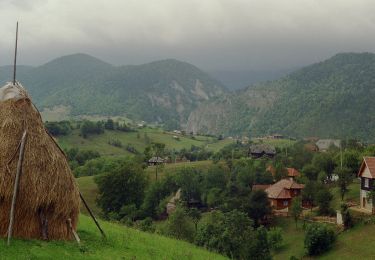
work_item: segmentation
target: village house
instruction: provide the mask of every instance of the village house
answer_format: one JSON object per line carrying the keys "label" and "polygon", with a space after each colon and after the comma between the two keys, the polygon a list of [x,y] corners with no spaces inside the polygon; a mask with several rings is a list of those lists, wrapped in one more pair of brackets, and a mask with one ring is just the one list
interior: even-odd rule
{"label": "village house", "polygon": [[163,158],[159,157],[153,157],[149,159],[148,162],[149,166],[152,166],[161,164],[165,163],[165,160]]}
{"label": "village house", "polygon": [[272,158],[276,155],[276,151],[275,147],[269,145],[263,144],[257,144],[255,145],[251,145],[249,151],[249,156],[250,156],[255,159],[265,157]]}
{"label": "village house", "polygon": [[375,157],[364,157],[358,173],[358,177],[360,178],[360,208],[370,212],[375,213],[375,208],[373,203],[368,197],[368,193],[373,190],[374,190],[375,186]]}
{"label": "village house", "polygon": [[282,179],[276,183],[266,188],[265,191],[267,194],[268,198],[270,201],[271,205],[275,210],[279,210],[283,209],[288,208],[291,206],[292,199],[295,197],[300,195],[304,186],[303,184],[300,184],[291,179]]}
{"label": "village house", "polygon": [[294,168],[286,168],[287,170],[288,177],[294,179],[297,177],[300,177],[301,175],[301,173],[297,170]]}

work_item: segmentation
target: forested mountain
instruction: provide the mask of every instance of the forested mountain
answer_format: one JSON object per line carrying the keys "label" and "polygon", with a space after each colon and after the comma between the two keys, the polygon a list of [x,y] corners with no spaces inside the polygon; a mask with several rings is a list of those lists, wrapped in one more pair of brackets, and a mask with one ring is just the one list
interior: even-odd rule
{"label": "forested mountain", "polygon": [[[22,82],[31,94],[35,102],[40,109],[60,105],[69,106],[73,115],[89,114],[112,115],[125,115],[150,122],[161,122],[173,128],[185,123],[191,111],[202,102],[224,93],[226,90],[222,84],[191,64],[175,60],[169,59],[136,66],[124,66],[116,67],[88,55],[82,54],[77,54],[59,58],[39,67],[33,67],[19,66],[17,79]],[[0,84],[10,80],[12,73],[12,67],[0,67]]]}
{"label": "forested mountain", "polygon": [[[322,62],[311,65],[296,71],[281,79],[253,85],[248,88],[229,93],[222,84],[192,65],[175,60],[164,60],[136,66],[114,66],[84,54],[77,54],[59,58],[39,67],[18,66],[18,78],[27,88],[40,109],[60,105],[69,106],[73,115],[91,114],[108,115],[124,115],[141,120],[164,123],[168,128],[186,127],[187,131],[203,133],[232,135],[243,134],[254,136],[279,133],[295,137],[314,136],[324,137],[357,138],[375,142],[372,132],[375,127],[375,81],[375,53],[342,53]],[[0,67],[0,83],[10,80],[12,75],[12,67]]]}
{"label": "forested mountain", "polygon": [[375,136],[372,131],[375,127],[375,69],[375,54],[369,53],[342,53],[335,56],[323,62],[317,63],[299,70],[279,80],[260,84],[232,93],[226,94],[216,99],[202,104],[190,115],[187,127],[189,131],[214,133],[235,134],[248,134],[254,136],[275,133],[281,133],[296,137],[311,136],[349,138],[359,138],[370,141],[375,141]]}

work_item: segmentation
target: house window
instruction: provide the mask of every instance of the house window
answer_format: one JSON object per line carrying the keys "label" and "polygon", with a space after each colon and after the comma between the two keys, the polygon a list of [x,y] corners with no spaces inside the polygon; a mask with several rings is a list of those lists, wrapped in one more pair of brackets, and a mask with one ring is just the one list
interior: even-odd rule
{"label": "house window", "polygon": [[288,201],[286,200],[283,201],[283,206],[288,206]]}
{"label": "house window", "polygon": [[369,180],[370,179],[366,178],[364,180],[364,186],[365,188],[369,188]]}

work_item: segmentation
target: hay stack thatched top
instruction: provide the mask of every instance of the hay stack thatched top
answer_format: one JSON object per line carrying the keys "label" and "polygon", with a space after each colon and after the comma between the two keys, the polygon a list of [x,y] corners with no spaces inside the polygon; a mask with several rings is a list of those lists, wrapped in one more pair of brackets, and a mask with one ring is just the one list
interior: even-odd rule
{"label": "hay stack thatched top", "polygon": [[79,192],[65,156],[49,134],[45,130],[40,114],[32,103],[27,93],[21,85],[9,83],[0,90],[0,236],[6,236],[9,219],[9,214],[17,165],[19,144],[23,132],[27,129],[27,138],[18,195],[16,203],[14,228],[13,233],[15,237],[24,238],[42,238],[42,222],[47,220],[48,234],[48,239],[72,239],[71,232],[67,223],[68,218],[72,220],[73,228],[76,229],[79,211]]}

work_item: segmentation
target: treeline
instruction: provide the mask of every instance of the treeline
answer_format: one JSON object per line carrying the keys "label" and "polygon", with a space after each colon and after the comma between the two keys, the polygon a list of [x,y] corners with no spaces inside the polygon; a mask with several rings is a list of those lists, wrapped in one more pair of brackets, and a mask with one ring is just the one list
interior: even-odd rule
{"label": "treeline", "polygon": [[105,130],[114,130],[126,132],[131,132],[135,131],[134,128],[129,125],[115,121],[110,118],[105,121],[96,121],[96,122],[88,120],[80,121],[73,121],[45,122],[45,126],[49,133],[54,136],[60,136],[69,135],[73,129],[80,129],[80,134],[83,138],[87,138],[90,135],[96,135],[103,134]]}

